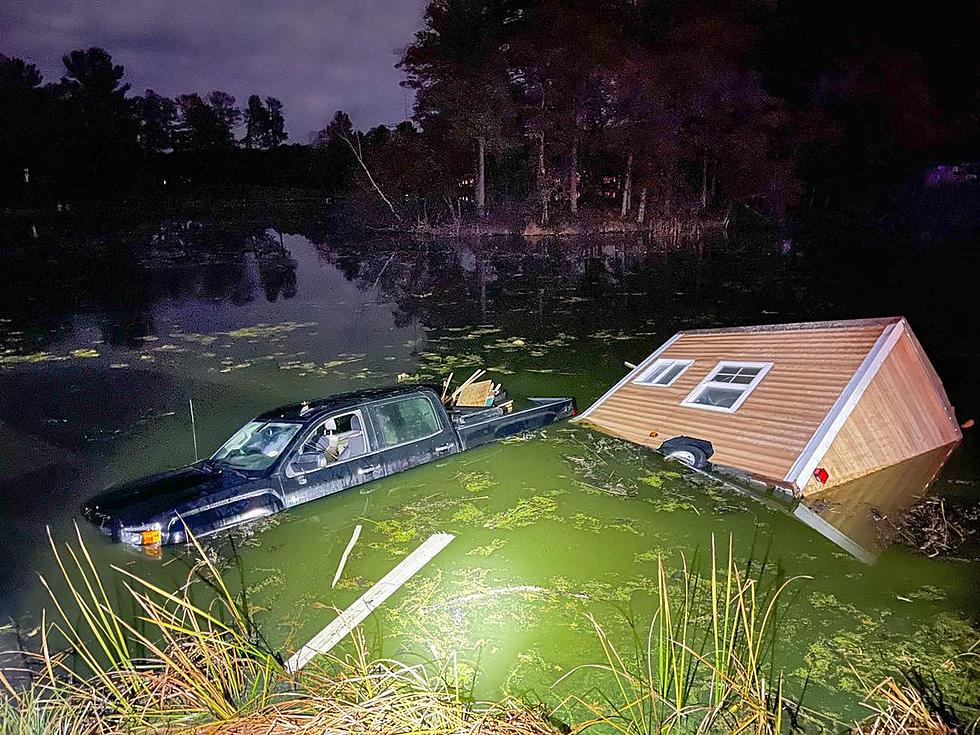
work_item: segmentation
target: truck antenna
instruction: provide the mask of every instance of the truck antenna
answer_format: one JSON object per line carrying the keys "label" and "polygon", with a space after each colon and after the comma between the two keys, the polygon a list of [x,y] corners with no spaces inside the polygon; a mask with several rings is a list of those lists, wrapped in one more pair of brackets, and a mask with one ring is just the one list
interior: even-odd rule
{"label": "truck antenna", "polygon": [[197,438],[196,433],[196,426],[193,402],[192,398],[188,398],[190,415],[195,462],[199,459]]}

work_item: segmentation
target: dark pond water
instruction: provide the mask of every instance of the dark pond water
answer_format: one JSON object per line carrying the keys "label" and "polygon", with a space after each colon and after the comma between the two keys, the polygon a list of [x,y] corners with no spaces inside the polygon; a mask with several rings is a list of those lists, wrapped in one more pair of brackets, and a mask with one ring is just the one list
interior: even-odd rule
{"label": "dark pond water", "polygon": [[[980,410],[974,383],[980,347],[973,254],[936,252],[866,253],[841,242],[833,255],[780,255],[722,244],[677,252],[640,239],[617,237],[533,242],[498,240],[475,242],[337,241],[295,223],[284,233],[264,225],[168,220],[136,226],[41,230],[38,240],[0,255],[0,567],[0,613],[28,636],[45,601],[36,574],[52,572],[44,528],[67,540],[81,500],[100,488],[194,459],[187,400],[194,399],[200,451],[209,453],[250,417],[275,405],[339,391],[485,368],[515,396],[574,394],[584,407],[624,373],[623,361],[640,359],[680,328],[905,314],[932,357],[963,420]],[[457,540],[366,623],[369,635],[384,652],[403,657],[453,655],[480,665],[476,692],[556,698],[567,692],[548,688],[564,671],[601,655],[584,615],[592,612],[625,644],[630,638],[627,616],[643,623],[652,615],[658,554],[675,570],[682,558],[703,567],[713,534],[723,547],[731,536],[737,558],[766,560],[765,575],[808,575],[796,584],[781,629],[780,659],[792,694],[810,677],[806,703],[845,715],[857,713],[853,668],[870,679],[915,662],[931,672],[973,641],[980,564],[918,556],[888,542],[907,498],[881,499],[894,519],[869,526],[869,507],[840,514],[842,532],[878,560],[867,565],[794,516],[792,504],[768,505],[704,483],[642,450],[566,424],[520,441],[478,450],[284,513],[239,543],[241,573],[263,630],[273,644],[290,652],[332,619],[331,606],[345,607],[433,530],[453,532]],[[110,545],[82,524],[81,533],[97,558],[167,582],[184,573],[170,552],[152,560]],[[980,471],[970,436],[945,465],[931,492],[969,498],[979,493]],[[340,555],[356,523],[365,526],[338,589],[329,588]],[[943,674],[954,689],[966,686],[956,669]]]}

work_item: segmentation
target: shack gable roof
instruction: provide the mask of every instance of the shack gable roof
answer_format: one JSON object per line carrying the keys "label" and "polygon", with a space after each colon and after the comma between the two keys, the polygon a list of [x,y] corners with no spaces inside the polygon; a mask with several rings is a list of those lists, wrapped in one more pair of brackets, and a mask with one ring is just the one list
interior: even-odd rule
{"label": "shack gable roof", "polygon": [[753,325],[683,330],[677,334],[697,335],[704,334],[758,333],[785,332],[810,332],[822,330],[856,329],[860,330],[878,328],[883,329],[887,326],[903,321],[904,317],[898,316],[889,317],[843,320],[836,320],[790,323],[762,325]]}
{"label": "shack gable roof", "polygon": [[[773,483],[791,486],[824,435],[831,431],[845,400],[863,390],[860,385],[873,374],[887,342],[906,325],[902,317],[680,331],[647,358],[582,414],[582,418],[616,435],[654,448],[670,437],[686,435],[710,440],[715,450],[714,462],[745,471]],[[723,413],[681,403],[721,361],[768,362],[772,367],[735,413]],[[634,383],[636,378],[659,358],[680,358],[694,361],[670,386],[653,386]]]}

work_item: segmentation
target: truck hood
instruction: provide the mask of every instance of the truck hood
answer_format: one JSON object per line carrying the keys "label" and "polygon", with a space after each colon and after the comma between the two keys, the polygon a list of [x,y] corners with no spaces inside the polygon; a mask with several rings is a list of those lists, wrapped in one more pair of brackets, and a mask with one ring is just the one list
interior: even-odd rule
{"label": "truck hood", "polygon": [[169,471],[112,487],[88,500],[83,507],[83,515],[90,521],[108,532],[123,526],[137,526],[192,509],[196,504],[221,491],[230,490],[252,480],[234,472],[218,469],[210,469],[200,463]]}

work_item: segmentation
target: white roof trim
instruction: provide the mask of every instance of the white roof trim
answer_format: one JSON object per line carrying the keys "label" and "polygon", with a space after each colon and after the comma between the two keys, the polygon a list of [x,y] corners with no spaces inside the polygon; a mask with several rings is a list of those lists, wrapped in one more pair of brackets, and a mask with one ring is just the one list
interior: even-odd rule
{"label": "white roof trim", "polygon": [[848,419],[868,386],[899,339],[905,332],[905,320],[903,319],[884,329],[842,392],[786,475],[784,479],[799,490],[803,488]]}
{"label": "white roof trim", "polygon": [[614,385],[587,409],[581,413],[573,420],[578,421],[585,419],[598,407],[621,388],[644,371],[666,350],[684,333],[678,332],[647,357],[644,361],[637,365],[633,370],[629,372],[618,382]]}
{"label": "white roof trim", "polygon": [[812,509],[801,502],[793,511],[793,515],[805,524],[865,564],[872,564],[876,561],[878,554],[873,550],[866,549],[845,534],[828,521],[823,518]]}

